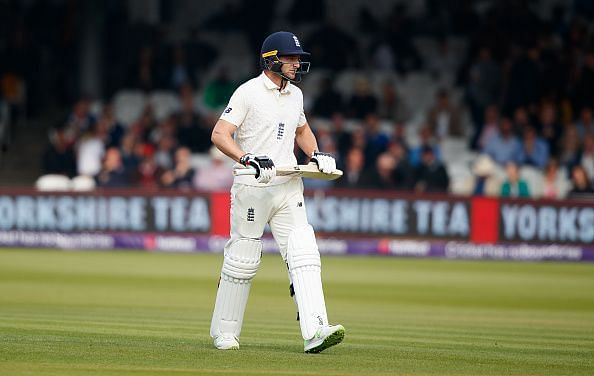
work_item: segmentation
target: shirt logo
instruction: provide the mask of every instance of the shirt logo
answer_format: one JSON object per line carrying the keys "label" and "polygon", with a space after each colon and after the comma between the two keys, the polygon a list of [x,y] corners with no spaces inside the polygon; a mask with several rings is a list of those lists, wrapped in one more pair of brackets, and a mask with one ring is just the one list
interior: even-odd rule
{"label": "shirt logo", "polygon": [[279,123],[278,126],[277,136],[277,140],[281,140],[283,138],[284,134],[284,130],[285,124],[283,123]]}
{"label": "shirt logo", "polygon": [[231,112],[233,110],[231,109],[233,108],[229,107],[225,109],[224,112],[225,113],[227,114]]}
{"label": "shirt logo", "polygon": [[296,47],[301,47],[300,44],[300,43],[297,37],[295,36],[293,36],[293,37]]}
{"label": "shirt logo", "polygon": [[247,211],[247,221],[250,222],[254,222],[255,218],[255,212],[254,208],[248,208]]}

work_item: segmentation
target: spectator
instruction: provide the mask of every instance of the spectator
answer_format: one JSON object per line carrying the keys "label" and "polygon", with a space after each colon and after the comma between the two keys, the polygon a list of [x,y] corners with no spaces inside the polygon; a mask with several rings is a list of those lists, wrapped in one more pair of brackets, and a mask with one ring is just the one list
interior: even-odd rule
{"label": "spectator", "polygon": [[105,141],[107,134],[107,126],[104,122],[100,122],[90,130],[79,140],[77,148],[77,171],[79,175],[94,176],[101,170],[101,161],[105,152]]}
{"label": "spectator", "polygon": [[549,157],[548,144],[538,136],[533,127],[527,127],[524,131],[524,135],[518,159],[520,164],[525,165],[533,166],[539,169],[543,169]]}
{"label": "spectator", "polygon": [[530,195],[528,185],[524,180],[520,178],[518,166],[515,162],[510,161],[506,165],[506,172],[507,178],[504,182],[501,187],[501,197],[527,198],[531,196]]}
{"label": "spectator", "polygon": [[423,146],[421,154],[421,164],[417,167],[415,175],[415,191],[420,192],[447,192],[449,185],[449,177],[443,164],[437,159],[431,146]]}
{"label": "spectator", "polygon": [[543,197],[549,199],[560,199],[564,198],[568,190],[567,186],[566,179],[563,174],[559,173],[559,166],[558,162],[554,159],[550,159],[545,168],[545,171],[543,185]]}
{"label": "spectator", "polygon": [[389,138],[380,128],[380,118],[375,114],[368,114],[365,119],[365,134],[366,140],[365,155],[366,167],[372,167],[375,163],[378,156],[386,150],[389,142]]}
{"label": "spectator", "polygon": [[171,51],[171,61],[169,65],[168,87],[174,90],[178,90],[183,84],[190,84],[193,86],[197,86],[197,80],[195,76],[196,68],[191,65],[187,58],[185,48],[180,45],[175,45]]}
{"label": "spectator", "polygon": [[508,118],[502,118],[500,121],[499,130],[498,134],[487,142],[484,152],[490,156],[496,162],[501,165],[505,165],[508,161],[517,161],[521,150],[521,144],[517,137],[514,135],[512,121]]}
{"label": "spectator", "polygon": [[193,188],[193,183],[195,172],[191,165],[191,153],[189,149],[185,147],[179,147],[175,153],[175,169],[167,171],[162,175],[161,180],[162,184],[166,187],[176,188],[186,190]]}
{"label": "spectator", "polygon": [[335,114],[342,113],[344,109],[343,99],[341,93],[334,89],[333,84],[333,80],[329,77],[324,77],[320,82],[320,92],[314,100],[312,111],[313,115],[325,118],[332,118]]}
{"label": "spectator", "polygon": [[394,123],[393,128],[393,132],[391,137],[391,141],[399,143],[404,149],[408,155],[410,148],[407,142],[405,132],[405,125],[402,123]]}
{"label": "spectator", "polygon": [[583,149],[580,158],[580,165],[584,168],[586,175],[593,179],[589,182],[592,184],[594,183],[594,135],[589,135],[584,138]]}
{"label": "spectator", "polygon": [[336,143],[336,146],[339,157],[338,160],[343,162],[346,155],[352,144],[352,137],[351,132],[347,131],[344,127],[344,116],[340,113],[335,113],[332,117],[332,129],[333,137]]}
{"label": "spectator", "polygon": [[485,110],[485,120],[483,128],[482,126],[482,131],[478,138],[478,142],[476,144],[480,150],[484,150],[486,146],[489,141],[497,136],[499,132],[499,114],[498,109],[496,105],[489,105]]}
{"label": "spectator", "polygon": [[355,82],[354,92],[348,104],[347,116],[358,119],[363,119],[368,115],[377,112],[378,106],[378,99],[372,94],[369,82],[366,78],[360,77]]}
{"label": "spectator", "polygon": [[570,171],[574,165],[579,164],[580,154],[580,146],[581,140],[577,128],[573,124],[568,124],[566,127],[560,142],[560,149],[559,158],[561,165],[565,167]]}
{"label": "spectator", "polygon": [[173,157],[174,150],[176,146],[176,142],[174,138],[170,136],[165,136],[159,140],[156,152],[155,153],[155,161],[157,166],[165,170],[169,170],[173,168],[174,164]]}
{"label": "spectator", "polygon": [[346,155],[345,162],[344,173],[343,177],[337,180],[335,186],[338,188],[359,188],[363,187],[364,183],[362,180],[364,169],[365,160],[364,153],[362,149],[358,147],[352,147]]}
{"label": "spectator", "polygon": [[90,98],[86,96],[83,96],[77,100],[73,107],[72,111],[67,118],[66,127],[66,136],[70,143],[74,143],[78,139],[80,135],[90,132],[95,125],[96,119],[90,110],[91,104]]}
{"label": "spectator", "polygon": [[96,185],[97,187],[116,188],[126,187],[130,185],[129,177],[125,170],[121,160],[120,151],[116,148],[112,147],[112,148],[107,149],[101,170],[99,172],[95,177]]}
{"label": "spectator", "polygon": [[396,89],[395,84],[392,80],[387,80],[383,82],[381,89],[382,93],[379,105],[379,116],[383,119],[387,119],[399,123],[407,121],[410,116],[410,114],[405,102]]}
{"label": "spectator", "polygon": [[58,174],[72,177],[76,175],[76,161],[73,148],[67,141],[64,128],[58,128],[50,132],[50,142],[43,156],[43,174]]}
{"label": "spectator", "polygon": [[568,197],[571,198],[589,198],[594,197],[594,189],[591,184],[588,176],[585,169],[581,165],[573,166],[572,173],[572,188],[569,192]]}
{"label": "spectator", "polygon": [[101,116],[99,121],[104,121],[107,125],[108,131],[108,135],[106,141],[106,147],[120,147],[122,139],[125,133],[125,130],[121,123],[116,120],[114,113],[112,104],[109,103],[104,105]]}
{"label": "spectator", "polygon": [[408,160],[406,150],[402,144],[396,141],[392,141],[389,145],[387,153],[388,153],[394,158],[393,179],[395,189],[400,190],[412,190],[413,186],[413,170]]}
{"label": "spectator", "polygon": [[470,192],[473,196],[487,196],[494,197],[499,195],[501,185],[497,177],[496,170],[497,167],[493,160],[487,154],[481,154],[473,165],[472,171],[473,175],[472,179],[467,184],[468,188],[466,190]]}
{"label": "spectator", "polygon": [[137,154],[136,150],[138,143],[135,137],[132,133],[128,133],[123,137],[122,144],[120,151],[120,157],[125,170],[129,172],[136,171],[141,163],[141,157]]}
{"label": "spectator", "polygon": [[433,134],[440,140],[447,137],[459,137],[463,136],[460,110],[450,102],[449,93],[445,90],[441,90],[437,93],[436,100],[436,104],[430,110],[427,117],[427,123]]}
{"label": "spectator", "polygon": [[228,191],[231,187],[233,183],[232,167],[227,162],[232,161],[226,156],[216,147],[212,146],[209,152],[211,162],[210,166],[201,169],[195,174],[194,181],[194,187],[199,190],[212,191]]}
{"label": "spectator", "polygon": [[370,189],[391,190],[395,188],[394,177],[395,159],[390,153],[381,153],[377,159],[375,168],[367,170],[363,178],[364,186]]}
{"label": "spectator", "polygon": [[561,126],[557,120],[557,112],[555,106],[551,103],[546,103],[541,107],[539,121],[540,119],[540,132],[539,132],[548,145],[550,154],[556,156],[558,155],[559,140],[561,139]]}
{"label": "spectator", "polygon": [[420,144],[414,148],[410,151],[409,156],[410,164],[415,167],[420,165],[422,161],[422,153],[424,149],[428,147],[431,148],[432,153],[435,158],[439,161],[441,161],[441,151],[439,147],[434,138],[433,134],[431,130],[428,126],[423,126],[419,132],[420,138]]}
{"label": "spectator", "polygon": [[580,118],[576,125],[577,127],[579,138],[582,139],[587,135],[594,135],[594,120],[593,111],[592,107],[585,106],[581,109],[580,114]]}
{"label": "spectator", "polygon": [[191,92],[186,94],[182,94],[181,101],[181,111],[174,116],[177,120],[176,138],[181,146],[189,148],[192,152],[201,153],[206,153],[212,145],[210,138],[212,130],[206,123],[202,117],[197,113],[194,107],[194,100]]}
{"label": "spectator", "polygon": [[230,80],[226,67],[221,67],[213,80],[207,83],[203,93],[204,97],[204,103],[208,109],[219,111],[225,107],[234,91],[237,86],[234,82]]}
{"label": "spectator", "polygon": [[162,173],[164,172],[163,169],[158,166],[155,159],[155,151],[152,145],[145,144],[141,146],[143,146],[144,150],[143,154],[143,158],[138,168],[138,181],[141,187],[148,188],[158,188]]}
{"label": "spectator", "polygon": [[516,108],[513,114],[513,120],[514,128],[520,132],[524,132],[522,131],[527,127],[532,127],[530,116],[526,107],[521,106]]}

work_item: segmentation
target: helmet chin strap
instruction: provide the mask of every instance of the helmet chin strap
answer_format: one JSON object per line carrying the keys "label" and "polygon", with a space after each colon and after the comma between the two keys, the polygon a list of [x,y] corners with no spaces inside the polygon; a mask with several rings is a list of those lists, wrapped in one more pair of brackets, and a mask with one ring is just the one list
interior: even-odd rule
{"label": "helmet chin strap", "polygon": [[281,77],[282,80],[287,81],[293,83],[297,83],[301,82],[303,76],[299,73],[295,73],[295,79],[292,79],[285,75],[282,71],[282,64],[292,64],[290,63],[281,63],[278,67],[279,71],[271,69],[270,70],[271,72]]}

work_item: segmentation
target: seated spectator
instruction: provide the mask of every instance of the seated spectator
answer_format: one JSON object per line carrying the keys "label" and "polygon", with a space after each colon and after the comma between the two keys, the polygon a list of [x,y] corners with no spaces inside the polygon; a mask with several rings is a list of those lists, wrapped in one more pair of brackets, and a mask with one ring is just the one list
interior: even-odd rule
{"label": "seated spectator", "polygon": [[229,77],[227,69],[225,67],[221,67],[213,80],[207,83],[204,89],[204,103],[206,107],[212,110],[222,110],[227,104],[237,86]]}
{"label": "seated spectator", "polygon": [[364,183],[362,180],[364,171],[364,154],[363,149],[356,147],[352,147],[347,153],[345,159],[345,164],[343,172],[343,177],[335,181],[335,188],[359,188],[363,187]]}
{"label": "seated spectator", "polygon": [[377,157],[375,168],[367,170],[363,178],[363,185],[368,189],[391,190],[395,188],[394,177],[393,175],[395,166],[395,160],[390,153],[383,153]]}
{"label": "seated spectator", "polygon": [[99,172],[95,177],[96,187],[115,188],[120,188],[129,186],[130,184],[129,176],[125,170],[121,160],[120,152],[117,148],[114,147],[107,149],[101,170]]}
{"label": "seated spectator", "polygon": [[77,147],[77,169],[78,175],[95,176],[101,169],[101,161],[105,151],[105,140],[107,136],[107,125],[103,122],[98,122],[92,129],[85,133],[79,141]]}
{"label": "seated spectator", "polygon": [[501,187],[501,192],[500,196],[503,197],[526,198],[530,197],[528,185],[524,180],[520,178],[519,171],[518,167],[516,163],[510,161],[506,165],[506,172],[507,178],[504,182]]}
{"label": "seated spectator", "polygon": [[50,142],[43,155],[43,166],[42,170],[43,174],[58,174],[72,177],[76,175],[76,161],[73,148],[67,141],[64,128],[58,128],[50,131]]}
{"label": "seated spectator", "polygon": [[174,90],[178,90],[183,85],[188,83],[195,87],[197,83],[195,75],[196,68],[192,64],[187,58],[186,51],[184,47],[180,45],[176,45],[170,50],[171,57],[166,70],[168,74],[167,79],[168,87]]}
{"label": "seated spectator", "polygon": [[176,141],[173,137],[167,136],[159,140],[155,154],[155,161],[157,166],[165,170],[169,170],[173,168],[174,164],[173,156],[176,145]]}
{"label": "seated spectator", "polygon": [[581,165],[573,166],[572,173],[572,188],[568,194],[568,198],[590,198],[594,197],[594,189],[591,184],[588,176],[585,169]]}
{"label": "seated spectator", "polygon": [[497,167],[492,159],[488,155],[484,154],[479,156],[473,165],[472,169],[473,177],[465,183],[467,187],[464,189],[473,196],[480,196],[478,197],[486,196],[495,197],[499,195],[501,183],[497,177],[496,172]]}
{"label": "seated spectator", "polygon": [[522,131],[527,127],[532,127],[532,122],[530,116],[526,107],[522,106],[516,108],[513,114],[513,120],[514,128],[520,132],[524,132]]}
{"label": "seated spectator", "polygon": [[407,154],[406,150],[402,144],[393,140],[389,145],[387,152],[394,158],[393,179],[395,189],[400,190],[412,190],[413,186],[413,170],[408,160]]}
{"label": "seated spectator", "polygon": [[557,119],[557,111],[553,103],[546,103],[541,107],[539,119],[539,132],[541,136],[549,146],[549,153],[557,157],[558,153],[559,140],[561,139],[562,128]]}
{"label": "seated spectator", "polygon": [[404,100],[398,93],[396,89],[395,84],[392,80],[387,80],[383,82],[381,90],[382,94],[379,103],[379,115],[382,119],[386,119],[400,123],[407,121],[410,117],[410,113]]}
{"label": "seated spectator", "polygon": [[212,146],[209,152],[211,160],[211,165],[201,169],[195,174],[194,181],[194,187],[199,190],[212,191],[228,191],[231,187],[233,183],[233,179],[232,168],[229,163],[232,160],[222,153],[219,149],[214,146]]}
{"label": "seated spectator", "polygon": [[345,157],[352,144],[352,137],[351,132],[347,131],[344,127],[344,116],[340,113],[335,113],[332,117],[332,123],[331,125],[333,137],[335,141],[336,145],[337,153],[339,157],[338,160],[344,160]]}
{"label": "seated spectator", "polygon": [[136,149],[138,144],[139,144],[135,137],[132,133],[128,133],[123,137],[122,144],[120,150],[120,154],[123,166],[128,171],[136,171],[140,164],[142,157],[143,156],[139,156]]}
{"label": "seated spectator", "polygon": [[181,95],[181,111],[175,115],[177,122],[177,128],[175,131],[175,136],[181,146],[187,147],[193,152],[200,153],[204,153],[208,151],[212,145],[210,138],[212,130],[194,108],[194,100],[191,92]]}
{"label": "seated spectator", "polygon": [[569,123],[565,128],[563,135],[560,141],[560,145],[559,158],[561,165],[565,167],[570,171],[574,165],[578,164],[580,157],[581,153],[580,149],[581,139],[578,132],[577,127]]}
{"label": "seated spectator", "polygon": [[518,158],[518,162],[523,165],[533,166],[539,169],[543,169],[549,158],[548,144],[537,135],[533,127],[526,127],[524,130],[524,134],[520,151]]}
{"label": "seated spectator", "polygon": [[95,116],[91,112],[91,102],[90,98],[86,96],[83,96],[77,100],[74,105],[72,111],[68,116],[66,123],[66,138],[70,143],[74,143],[81,135],[92,131],[92,128],[95,126],[96,120]]}
{"label": "seated spectator", "polygon": [[508,118],[502,118],[500,122],[498,134],[494,137],[487,141],[487,145],[485,146],[484,153],[488,154],[495,162],[501,165],[505,165],[507,162],[512,161],[517,162],[521,151],[521,143],[515,135],[513,131],[513,126],[511,120]]}
{"label": "seated spectator", "polygon": [[120,147],[122,139],[126,131],[122,125],[115,117],[112,104],[105,104],[102,111],[99,121],[104,121],[107,125],[108,131],[108,135],[106,141],[106,147]]}
{"label": "seated spectator", "polygon": [[421,153],[421,163],[417,168],[415,174],[415,191],[420,192],[447,192],[449,185],[449,176],[443,164],[437,159],[431,146],[424,146]]}
{"label": "seated spectator", "polygon": [[463,131],[461,121],[461,114],[459,109],[450,102],[449,93],[445,90],[440,90],[437,94],[436,103],[430,110],[427,116],[427,123],[433,134],[440,140],[448,136],[455,137],[459,137],[463,136]]}
{"label": "seated spectator", "polygon": [[344,110],[344,106],[342,94],[333,87],[333,80],[329,77],[324,77],[320,83],[320,91],[314,100],[313,104],[312,113],[314,116],[318,116],[324,118],[331,118],[336,114],[342,113]]}
{"label": "seated spectator", "polygon": [[365,77],[360,77],[355,82],[354,93],[350,99],[347,108],[347,116],[352,118],[363,119],[368,115],[377,112],[378,108],[378,101],[374,94],[371,91],[369,82]]}
{"label": "seated spectator", "polygon": [[405,124],[403,123],[394,123],[393,128],[393,132],[391,136],[391,141],[399,143],[405,150],[408,155],[410,148],[407,141],[405,131]]}
{"label": "seated spectator", "polygon": [[366,167],[370,167],[374,165],[377,158],[380,154],[386,151],[389,141],[388,137],[380,128],[380,118],[375,114],[368,114],[365,119],[365,135],[366,139],[365,154]]}
{"label": "seated spectator", "polygon": [[167,171],[162,175],[161,180],[163,186],[167,187],[187,190],[192,188],[195,174],[195,170],[191,166],[191,153],[189,149],[185,147],[179,147],[175,153],[175,165],[174,169]]}
{"label": "seated spectator", "polygon": [[430,128],[426,126],[421,128],[419,133],[420,139],[420,144],[416,147],[411,149],[409,155],[409,160],[411,165],[416,167],[420,165],[422,161],[422,151],[428,147],[431,148],[433,154],[437,161],[441,161],[441,151],[436,141]]}
{"label": "seated spectator", "polygon": [[155,150],[153,146],[148,144],[143,145],[144,150],[143,157],[138,168],[138,182],[141,187],[148,188],[158,188],[162,173],[164,172],[163,169],[158,166],[155,159]]}
{"label": "seated spectator", "polygon": [[499,113],[498,109],[496,105],[489,105],[485,110],[485,121],[478,139],[477,145],[480,150],[484,150],[488,142],[499,134]]}
{"label": "seated spectator", "polygon": [[550,159],[545,168],[545,172],[543,186],[543,197],[549,199],[560,199],[564,198],[568,190],[567,188],[566,179],[563,174],[559,174],[559,166],[558,162],[554,159]]}
{"label": "seated spectator", "polygon": [[587,135],[594,135],[594,115],[592,107],[586,106],[581,109],[579,121],[576,124],[579,137],[582,139]]}
{"label": "seated spectator", "polygon": [[587,135],[584,139],[582,151],[579,160],[580,165],[583,167],[586,173],[591,179],[589,184],[594,184],[594,135]]}

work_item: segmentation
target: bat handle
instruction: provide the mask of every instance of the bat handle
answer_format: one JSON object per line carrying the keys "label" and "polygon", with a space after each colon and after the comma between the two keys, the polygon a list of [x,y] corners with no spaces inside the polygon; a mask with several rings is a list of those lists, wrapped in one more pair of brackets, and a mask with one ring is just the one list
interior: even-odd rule
{"label": "bat handle", "polygon": [[236,176],[245,176],[252,175],[252,176],[256,175],[257,172],[255,168],[251,167],[248,167],[244,168],[237,168],[233,170],[233,175]]}

